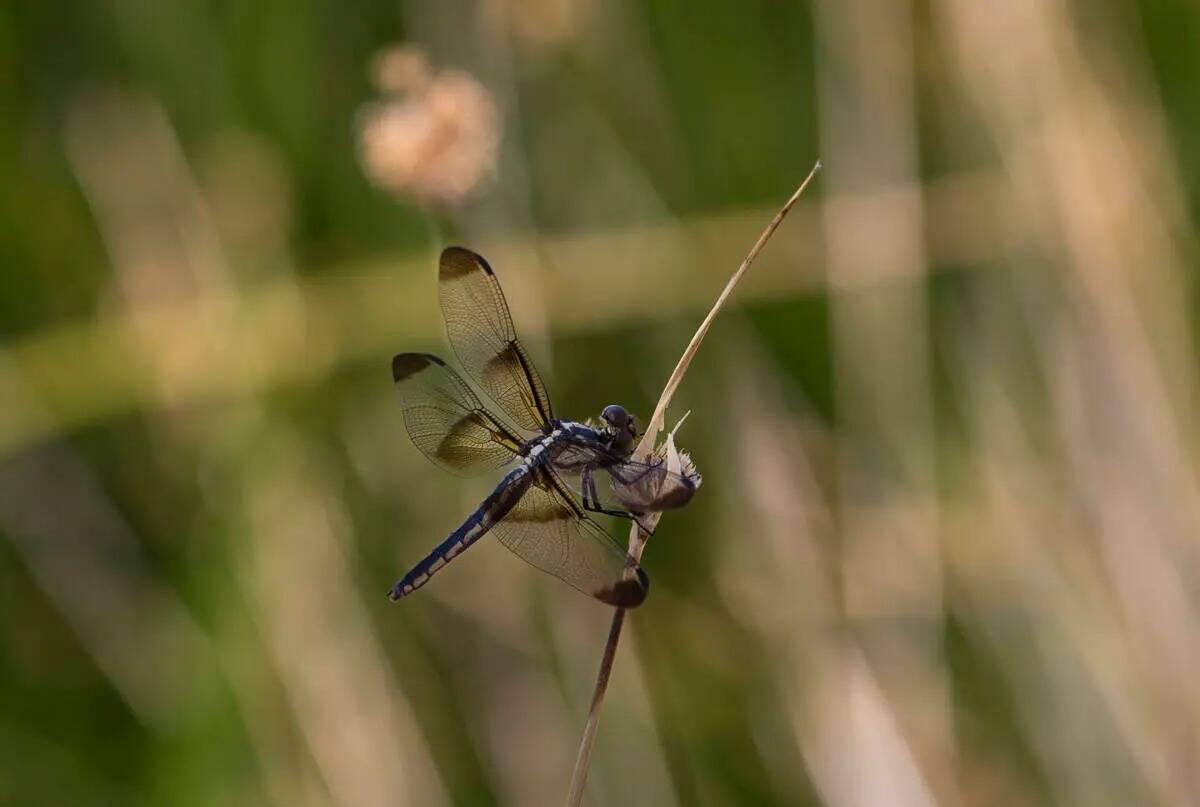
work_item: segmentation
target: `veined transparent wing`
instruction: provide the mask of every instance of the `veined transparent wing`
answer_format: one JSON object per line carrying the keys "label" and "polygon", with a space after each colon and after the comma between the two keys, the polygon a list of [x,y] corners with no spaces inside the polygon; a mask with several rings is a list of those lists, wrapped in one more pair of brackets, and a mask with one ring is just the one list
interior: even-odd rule
{"label": "veined transparent wing", "polygon": [[618,458],[601,446],[573,445],[562,450],[554,460],[555,468],[561,473],[579,477],[577,490],[582,499],[614,514],[659,512],[683,507],[690,501],[701,481],[701,477],[690,464],[673,469],[666,457],[657,456],[647,462]]}
{"label": "veined transparent wing", "polygon": [[635,607],[644,600],[649,588],[649,579],[611,535],[587,515],[562,482],[546,469],[541,469],[538,477],[512,509],[491,530],[504,546],[535,567],[559,578],[582,592],[610,605],[627,608]]}
{"label": "veined transparent wing", "polygon": [[690,501],[701,482],[701,478],[694,468],[672,470],[665,458],[657,458],[649,462],[629,460],[601,470],[601,475],[608,475],[613,499],[627,509],[636,513],[659,512],[683,507]]}
{"label": "veined transparent wing", "polygon": [[392,363],[393,377],[403,410],[406,427],[413,442],[430,460],[452,473],[466,475],[499,468],[511,460],[520,451],[521,441],[512,430],[484,408],[477,396],[457,373],[436,356],[420,353],[404,353],[395,356]]}
{"label": "veined transparent wing", "polygon": [[451,345],[467,373],[519,426],[530,431],[540,431],[553,417],[550,401],[542,381],[528,354],[518,340],[510,313],[501,288],[488,263],[479,255],[461,247],[448,247],[441,255],[439,270],[439,297]]}

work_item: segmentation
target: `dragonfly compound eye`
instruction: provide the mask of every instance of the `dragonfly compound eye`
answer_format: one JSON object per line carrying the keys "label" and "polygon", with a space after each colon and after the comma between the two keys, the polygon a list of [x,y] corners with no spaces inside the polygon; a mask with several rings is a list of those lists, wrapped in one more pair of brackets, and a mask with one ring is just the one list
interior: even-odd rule
{"label": "dragonfly compound eye", "polygon": [[614,404],[606,406],[602,411],[601,417],[604,421],[615,429],[622,430],[630,426],[632,422],[632,418],[626,409],[619,405]]}

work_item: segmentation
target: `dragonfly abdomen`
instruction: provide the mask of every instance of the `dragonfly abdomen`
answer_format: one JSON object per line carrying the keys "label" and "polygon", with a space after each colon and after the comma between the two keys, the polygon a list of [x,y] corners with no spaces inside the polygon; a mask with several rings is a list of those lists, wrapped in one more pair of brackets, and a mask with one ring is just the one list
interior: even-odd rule
{"label": "dragonfly abdomen", "polygon": [[401,599],[427,583],[432,576],[484,535],[512,509],[532,480],[529,464],[523,464],[511,471],[503,478],[496,488],[465,521],[393,586],[388,597],[393,601]]}

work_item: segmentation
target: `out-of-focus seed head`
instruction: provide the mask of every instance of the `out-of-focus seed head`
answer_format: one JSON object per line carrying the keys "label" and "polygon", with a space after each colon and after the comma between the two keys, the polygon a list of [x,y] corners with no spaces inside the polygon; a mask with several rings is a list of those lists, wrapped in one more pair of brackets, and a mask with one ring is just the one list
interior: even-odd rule
{"label": "out-of-focus seed head", "polygon": [[359,120],[360,157],[366,174],[378,186],[423,203],[457,205],[481,187],[494,172],[501,128],[499,113],[489,91],[475,78],[460,71],[431,72],[421,51],[410,48],[392,48],[381,53],[374,63],[374,81],[389,96],[362,109]]}

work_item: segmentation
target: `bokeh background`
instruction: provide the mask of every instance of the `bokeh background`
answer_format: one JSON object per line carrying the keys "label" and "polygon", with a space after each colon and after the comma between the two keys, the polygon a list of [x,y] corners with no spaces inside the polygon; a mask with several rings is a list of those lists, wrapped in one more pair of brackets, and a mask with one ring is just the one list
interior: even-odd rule
{"label": "bokeh background", "polygon": [[13,805],[548,805],[564,799],[610,612],[484,540],[412,599],[390,605],[387,586],[466,515],[493,483],[440,474],[409,444],[389,380],[389,357],[402,349],[448,353],[436,303],[436,253],[454,242],[490,257],[561,414],[582,418],[617,400],[646,418],[689,335],[768,219],[820,155],[827,168],[771,242],[706,340],[669,413],[707,480],[689,509],[665,517],[643,557],[655,587],[626,625],[586,794],[591,805],[1132,805],[1200,802],[1200,460],[1197,453],[1196,277],[1200,156],[1200,8],[1188,1],[762,0],[225,1],[17,0],[0,5],[0,800]]}

